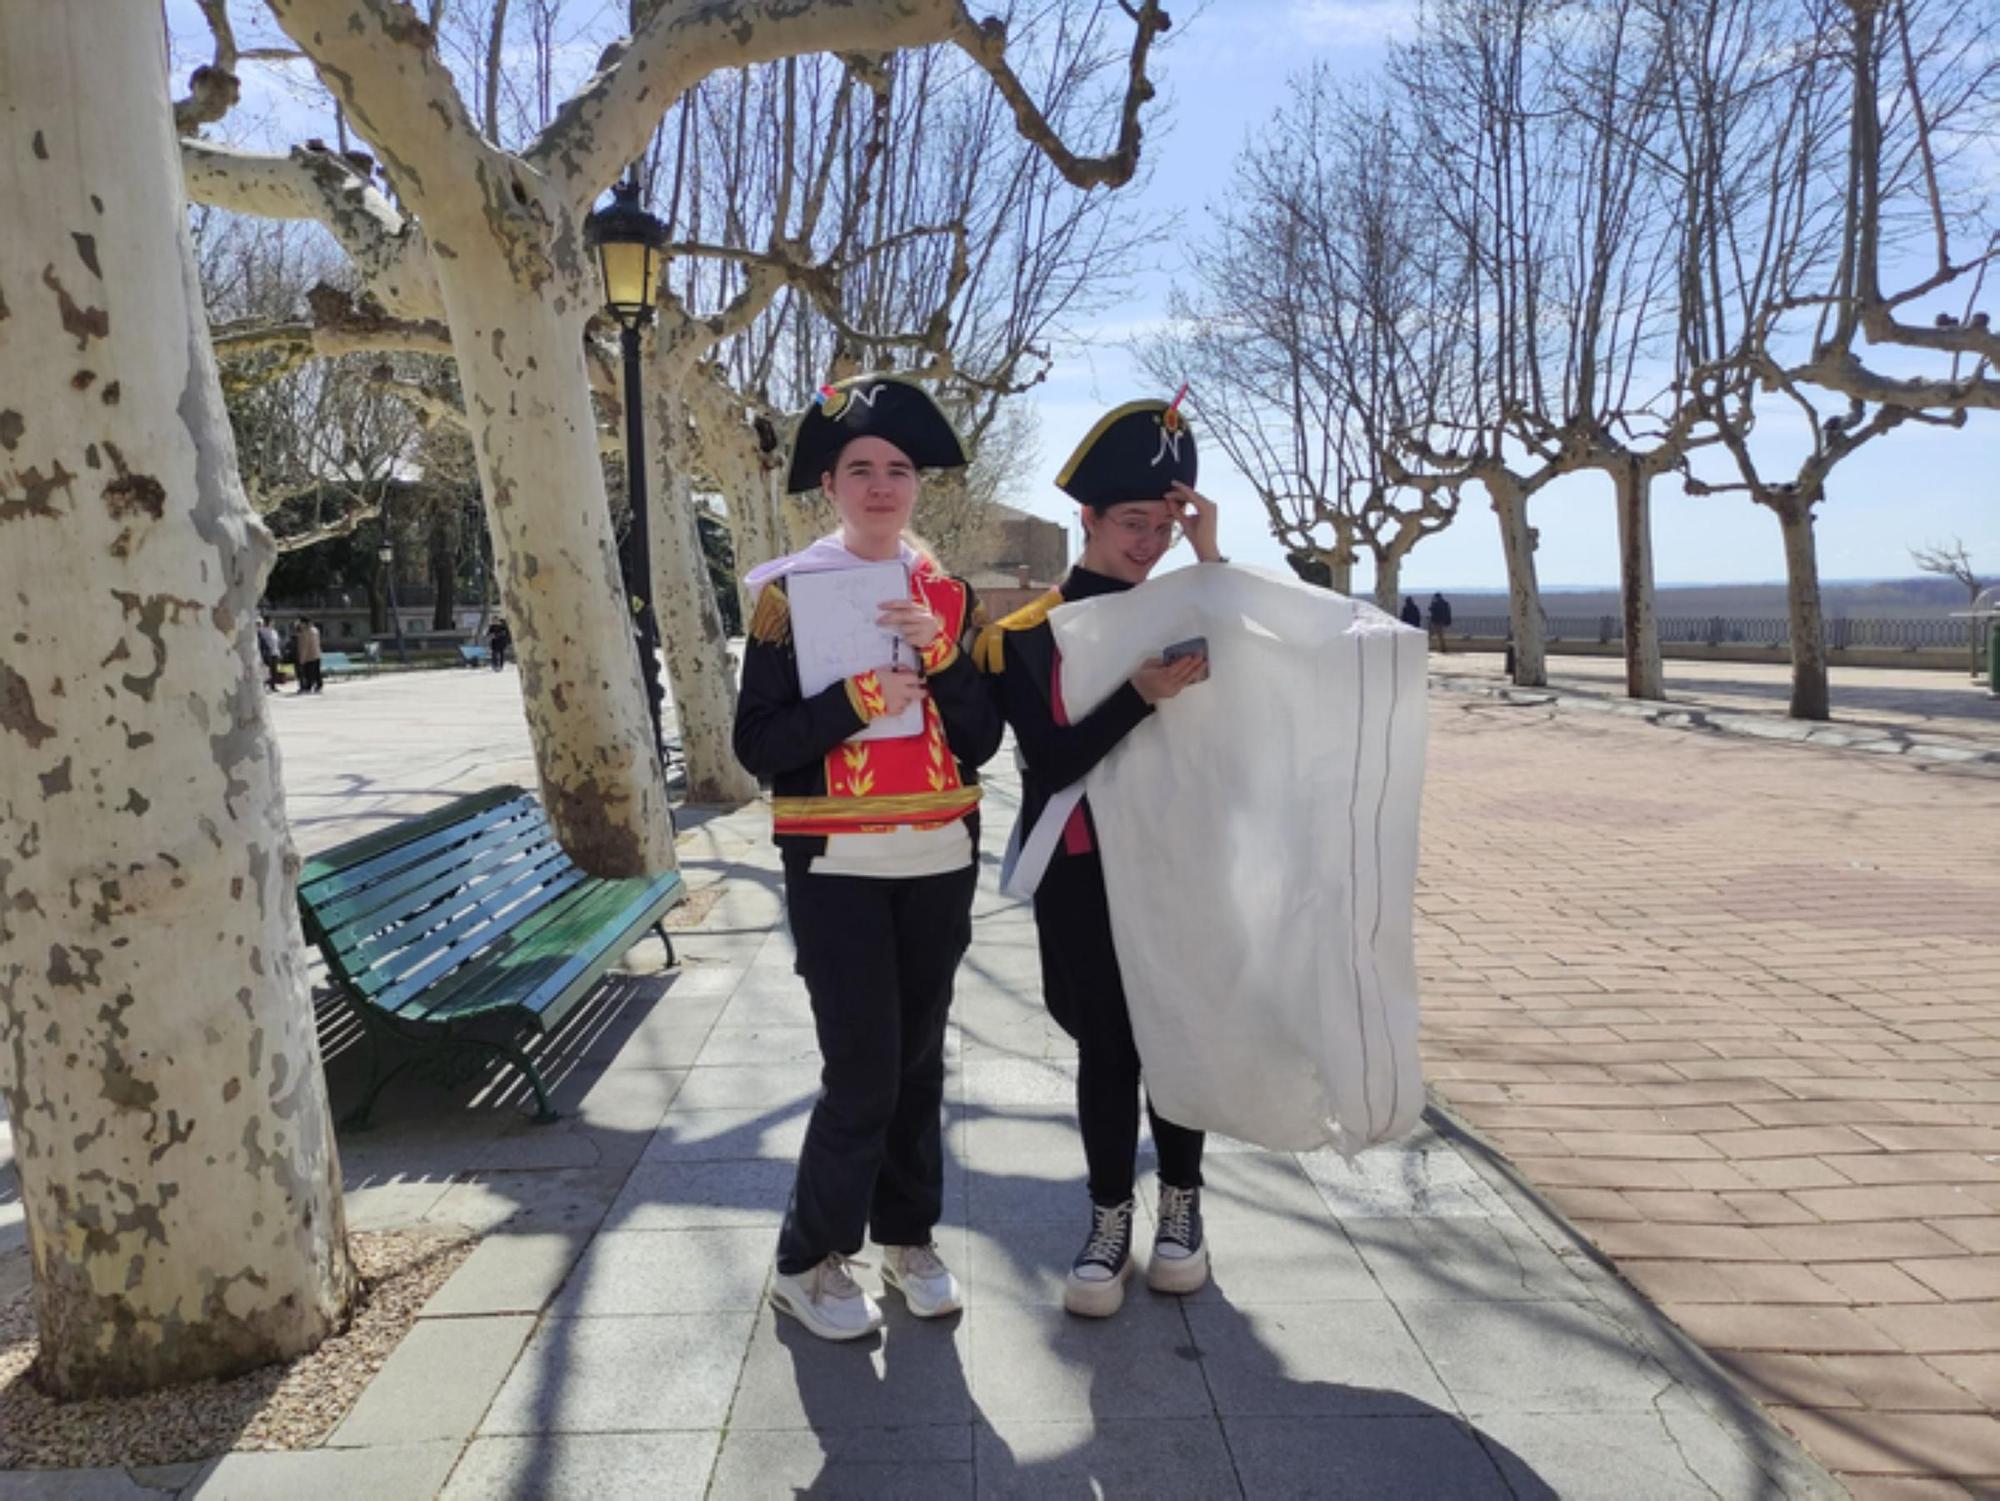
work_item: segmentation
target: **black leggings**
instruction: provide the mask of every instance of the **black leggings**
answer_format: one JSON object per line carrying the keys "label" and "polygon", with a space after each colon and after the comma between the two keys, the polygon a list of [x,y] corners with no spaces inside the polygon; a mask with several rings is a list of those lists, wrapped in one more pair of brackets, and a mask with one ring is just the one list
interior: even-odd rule
{"label": "black leggings", "polygon": [[[1094,1205],[1113,1206],[1133,1197],[1142,1073],[1113,942],[1100,858],[1095,855],[1056,855],[1036,892],[1035,906],[1045,994],[1050,1013],[1078,1045],[1078,1115]],[[1163,1119],[1147,1100],[1146,1107],[1158,1153],[1161,1179],[1175,1188],[1199,1188],[1205,1134]]]}
{"label": "black leggings", "polygon": [[865,1228],[880,1245],[926,1244],[942,1212],[942,1115],[945,1033],[955,971],[970,941],[970,912],[977,868],[924,877],[891,879],[809,874],[810,858],[787,853],[785,864],[788,913],[797,951],[797,969],[808,987],[822,1058],[822,1092],[812,1112],[778,1246],[778,1270],[791,1276],[809,1269],[831,1253],[851,1255],[861,1248]]}

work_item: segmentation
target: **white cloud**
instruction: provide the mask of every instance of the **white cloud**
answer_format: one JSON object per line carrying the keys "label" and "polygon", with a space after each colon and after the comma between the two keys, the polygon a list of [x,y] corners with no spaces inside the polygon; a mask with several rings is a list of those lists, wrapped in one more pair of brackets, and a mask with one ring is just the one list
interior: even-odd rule
{"label": "white cloud", "polygon": [[1413,32],[1418,14],[1417,7],[1406,0],[1292,0],[1288,20],[1313,45],[1329,47],[1371,47],[1407,37]]}

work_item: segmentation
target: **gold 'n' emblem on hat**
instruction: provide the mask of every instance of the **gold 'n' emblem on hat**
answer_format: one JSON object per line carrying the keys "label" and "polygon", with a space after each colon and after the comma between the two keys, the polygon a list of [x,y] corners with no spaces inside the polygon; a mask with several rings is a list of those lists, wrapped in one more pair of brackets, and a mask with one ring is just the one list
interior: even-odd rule
{"label": "gold 'n' emblem on hat", "polygon": [[1158,420],[1161,430],[1160,445],[1150,463],[1152,467],[1158,467],[1170,451],[1178,466],[1181,457],[1180,444],[1186,430],[1178,408],[1188,391],[1188,384],[1184,382],[1173,400],[1161,414]]}

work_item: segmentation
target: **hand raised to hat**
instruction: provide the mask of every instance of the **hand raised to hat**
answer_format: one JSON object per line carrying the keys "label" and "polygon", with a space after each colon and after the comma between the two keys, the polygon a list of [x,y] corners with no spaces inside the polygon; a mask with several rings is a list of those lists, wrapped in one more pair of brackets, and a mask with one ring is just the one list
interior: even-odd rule
{"label": "hand raised to hat", "polygon": [[1166,499],[1172,507],[1197,558],[1202,562],[1223,561],[1218,542],[1218,514],[1216,505],[1184,483],[1177,481],[1168,487]]}

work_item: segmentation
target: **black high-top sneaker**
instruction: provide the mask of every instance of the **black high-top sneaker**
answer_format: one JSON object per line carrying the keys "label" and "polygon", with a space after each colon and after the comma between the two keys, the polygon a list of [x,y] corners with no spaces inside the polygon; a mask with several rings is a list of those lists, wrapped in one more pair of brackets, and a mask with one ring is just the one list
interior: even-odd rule
{"label": "black high-top sneaker", "polygon": [[1126,1283],[1132,1272],[1132,1236],[1135,1201],[1129,1198],[1121,1204],[1110,1207],[1093,1205],[1093,1220],[1089,1238],[1073,1264],[1066,1282],[1063,1305],[1071,1313],[1088,1317],[1109,1317],[1121,1307]]}
{"label": "black high-top sneaker", "polygon": [[1209,1273],[1209,1253],[1204,1239],[1198,1188],[1182,1189],[1161,1182],[1159,1188],[1157,1227],[1148,1273],[1148,1285],[1157,1292],[1188,1295],[1205,1284]]}

